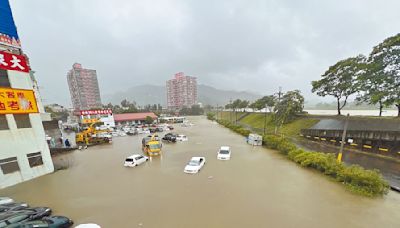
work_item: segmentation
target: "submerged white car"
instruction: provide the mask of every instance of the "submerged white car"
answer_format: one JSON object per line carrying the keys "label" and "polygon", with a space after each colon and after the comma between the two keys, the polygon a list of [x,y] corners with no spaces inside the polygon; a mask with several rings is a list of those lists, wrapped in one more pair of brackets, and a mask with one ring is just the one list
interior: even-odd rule
{"label": "submerged white car", "polygon": [[185,135],[179,134],[181,135],[177,135],[176,137],[176,141],[188,141],[188,137]]}
{"label": "submerged white car", "polygon": [[184,171],[186,173],[193,174],[198,173],[203,166],[204,166],[205,162],[205,158],[203,157],[192,157],[188,164],[185,166]]}
{"label": "submerged white car", "polygon": [[124,164],[125,167],[132,167],[137,166],[143,163],[144,163],[150,159],[146,156],[138,154],[134,154],[126,158]]}
{"label": "submerged white car", "polygon": [[222,160],[230,160],[231,154],[231,152],[230,147],[226,146],[221,146],[217,154],[217,159]]}
{"label": "submerged white car", "polygon": [[0,205],[13,203],[14,201],[14,200],[8,197],[0,197]]}

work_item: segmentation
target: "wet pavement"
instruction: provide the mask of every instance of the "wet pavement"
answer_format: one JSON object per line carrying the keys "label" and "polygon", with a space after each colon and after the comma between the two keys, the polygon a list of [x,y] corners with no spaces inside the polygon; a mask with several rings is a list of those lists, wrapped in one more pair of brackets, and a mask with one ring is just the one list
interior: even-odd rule
{"label": "wet pavement", "polygon": [[[400,227],[400,194],[391,191],[388,195],[382,198],[370,199],[349,193],[341,185],[314,171],[302,168],[275,152],[264,148],[246,145],[244,137],[238,135],[221,126],[214,124],[203,117],[198,117],[191,119],[195,126],[185,128],[177,127],[174,132],[186,134],[190,141],[173,144],[164,144],[162,157],[156,157],[147,163],[135,168],[125,168],[122,163],[126,157],[134,153],[141,153],[141,136],[116,137],[111,145],[101,145],[63,155],[60,159],[71,167],[0,191],[0,195],[9,196],[18,201],[24,201],[36,206],[45,205],[53,208],[55,214],[66,215],[74,220],[75,224],[91,222],[99,224],[103,227],[283,227]],[[184,166],[192,156],[206,156],[207,162],[199,174],[191,175],[182,173]],[[216,159],[216,152],[221,145],[230,145],[232,150],[232,157],[230,161],[220,161]]]}

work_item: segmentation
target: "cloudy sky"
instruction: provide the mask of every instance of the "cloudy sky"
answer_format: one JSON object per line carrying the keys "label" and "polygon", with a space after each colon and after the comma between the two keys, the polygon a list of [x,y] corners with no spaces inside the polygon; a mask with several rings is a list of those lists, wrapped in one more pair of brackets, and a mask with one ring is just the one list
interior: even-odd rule
{"label": "cloudy sky", "polygon": [[270,94],[282,86],[283,90],[300,89],[309,101],[318,98],[310,93],[310,81],[318,79],[325,70],[339,60],[362,53],[367,55],[372,47],[387,37],[400,33],[400,0],[331,0],[327,1],[309,0],[300,1],[296,0],[222,0],[218,1],[206,0],[172,0],[168,1],[158,0],[135,1],[131,0],[66,0],[62,1],[46,0],[10,0],[23,48],[30,58],[32,67],[35,71],[45,103],[71,104],[70,100],[66,74],[74,62],[82,63],[84,67],[97,70],[102,96],[143,84],[153,84],[162,85],[175,73],[181,71],[197,77],[199,83],[213,86],[222,89],[246,90],[264,94]]}

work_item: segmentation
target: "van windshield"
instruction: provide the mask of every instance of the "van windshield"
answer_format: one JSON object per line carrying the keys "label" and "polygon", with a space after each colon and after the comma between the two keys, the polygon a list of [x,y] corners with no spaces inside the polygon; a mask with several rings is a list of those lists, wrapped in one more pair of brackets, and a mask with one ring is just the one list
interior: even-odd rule
{"label": "van windshield", "polygon": [[132,158],[128,158],[124,161],[129,162],[133,162],[133,159]]}
{"label": "van windshield", "polygon": [[229,154],[229,151],[227,150],[220,150],[219,153],[222,154]]}

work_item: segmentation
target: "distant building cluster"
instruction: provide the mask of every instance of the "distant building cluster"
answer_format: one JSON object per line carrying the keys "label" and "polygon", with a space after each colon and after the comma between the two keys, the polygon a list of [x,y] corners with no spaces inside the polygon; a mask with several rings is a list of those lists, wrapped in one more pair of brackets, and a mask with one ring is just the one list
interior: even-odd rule
{"label": "distant building cluster", "polygon": [[197,104],[197,81],[196,77],[187,76],[182,72],[180,72],[175,74],[174,78],[166,82],[167,98],[167,108],[171,110],[178,110],[184,107],[190,107],[193,105]]}
{"label": "distant building cluster", "polygon": [[87,110],[101,108],[102,105],[100,96],[100,92],[98,83],[96,70],[84,69],[80,63],[74,63],[72,69],[68,72],[67,77],[73,108],[78,111],[81,110]]}

